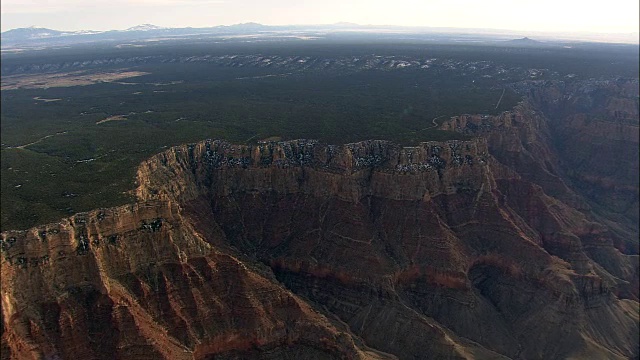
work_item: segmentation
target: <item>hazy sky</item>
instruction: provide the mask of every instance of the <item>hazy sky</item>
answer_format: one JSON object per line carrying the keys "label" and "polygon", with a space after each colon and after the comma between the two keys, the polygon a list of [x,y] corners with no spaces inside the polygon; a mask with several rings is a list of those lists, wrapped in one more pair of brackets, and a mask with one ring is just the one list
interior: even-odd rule
{"label": "hazy sky", "polygon": [[339,22],[351,22],[362,24],[504,29],[538,31],[567,32],[638,32],[639,22],[639,0],[407,0],[324,0],[320,1],[288,0],[263,1],[259,0],[1,0],[1,25],[2,31],[18,27],[36,26],[64,30],[90,29],[95,30],[122,29],[144,23],[170,27],[200,27],[249,22],[268,24],[323,24]]}

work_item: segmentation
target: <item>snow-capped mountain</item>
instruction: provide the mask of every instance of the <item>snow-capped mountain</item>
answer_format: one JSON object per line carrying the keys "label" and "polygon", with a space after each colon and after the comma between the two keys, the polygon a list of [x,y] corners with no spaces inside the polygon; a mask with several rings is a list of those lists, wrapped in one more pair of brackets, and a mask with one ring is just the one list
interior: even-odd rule
{"label": "snow-capped mountain", "polygon": [[13,29],[2,33],[3,41],[6,38],[19,40],[38,39],[55,36],[58,36],[63,32],[59,31],[45,28],[41,28],[32,26],[33,27]]}
{"label": "snow-capped mountain", "polygon": [[164,30],[169,28],[157,26],[152,24],[142,24],[140,25],[134,26],[126,29],[125,31],[145,31],[160,30]]}
{"label": "snow-capped mountain", "polygon": [[148,38],[163,34],[171,29],[149,24],[136,25],[125,30],[118,30],[98,31],[92,30],[62,31],[38,27],[20,28],[7,31],[0,34],[2,42],[2,48],[21,47],[37,47],[48,46],[67,45],[75,43],[84,43],[109,40],[122,40],[126,41],[131,40]]}
{"label": "snow-capped mountain", "polygon": [[54,46],[103,41],[138,41],[158,37],[172,36],[213,35],[220,34],[257,32],[269,29],[271,27],[255,23],[245,23],[227,26],[217,26],[205,28],[170,28],[158,26],[151,24],[143,24],[131,27],[124,30],[93,31],[89,30],[73,31],[62,31],[35,27],[14,29],[1,33],[2,47],[4,49],[15,47],[21,48]]}

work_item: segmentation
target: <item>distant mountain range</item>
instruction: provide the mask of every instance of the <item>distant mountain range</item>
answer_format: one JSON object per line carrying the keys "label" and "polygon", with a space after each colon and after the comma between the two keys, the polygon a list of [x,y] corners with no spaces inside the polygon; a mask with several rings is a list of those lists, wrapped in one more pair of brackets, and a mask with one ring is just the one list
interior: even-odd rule
{"label": "distant mountain range", "polygon": [[158,26],[151,24],[144,24],[132,27],[131,27],[125,30],[126,31],[146,31],[161,30],[166,29],[168,28]]}
{"label": "distant mountain range", "polygon": [[[93,30],[63,31],[39,27],[19,28],[0,33],[1,45],[3,49],[56,46],[105,41],[129,41],[146,40],[156,38],[164,38],[198,36],[216,36],[248,34],[260,34],[294,32],[298,34],[304,33],[335,32],[361,33],[414,34],[430,34],[439,35],[446,34],[458,36],[475,36],[490,40],[511,41],[512,45],[535,46],[543,45],[544,42],[533,40],[527,37],[512,40],[518,36],[518,32],[506,30],[417,27],[363,25],[344,22],[321,25],[280,25],[274,26],[250,22],[246,23],[199,28],[186,27],[182,28],[169,28],[146,24],[131,27],[124,30],[117,30],[97,31]],[[552,36],[552,34],[531,32],[540,38],[572,40],[587,40],[621,42],[633,43],[637,41],[637,34],[619,34],[614,41],[602,34],[581,35],[571,34],[560,34]]]}
{"label": "distant mountain range", "polygon": [[125,30],[117,30],[97,31],[91,30],[69,31],[62,31],[32,26],[32,27],[12,29],[1,33],[2,41],[10,41],[29,40],[51,38],[70,36],[92,35],[111,34],[138,32],[155,32],[159,31],[168,33],[177,32],[188,29],[190,30],[211,31],[227,29],[245,29],[250,28],[265,27],[264,25],[253,23],[247,23],[228,26],[220,26],[196,29],[194,28],[170,28],[162,27],[151,24],[144,24],[131,27]]}
{"label": "distant mountain range", "polygon": [[142,40],[161,36],[166,37],[179,37],[192,35],[221,34],[253,32],[263,30],[278,30],[285,27],[271,27],[255,23],[245,23],[227,26],[219,26],[203,28],[170,28],[162,27],[151,24],[144,24],[121,30],[93,31],[95,30],[63,31],[39,27],[19,28],[0,33],[2,48],[13,47],[25,47],[49,45],[67,45],[71,43],[91,42],[109,40]]}

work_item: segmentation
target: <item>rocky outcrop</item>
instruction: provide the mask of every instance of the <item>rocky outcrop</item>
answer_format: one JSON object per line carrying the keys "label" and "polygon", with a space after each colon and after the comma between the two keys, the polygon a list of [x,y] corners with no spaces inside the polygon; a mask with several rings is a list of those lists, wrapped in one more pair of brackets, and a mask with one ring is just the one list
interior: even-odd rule
{"label": "rocky outcrop", "polygon": [[[576,268],[587,256],[617,278],[629,282],[621,292],[626,297],[637,298],[638,280],[638,216],[632,213],[638,202],[638,142],[637,81],[619,79],[618,81],[584,82],[565,87],[563,83],[551,82],[537,85],[531,90],[533,94],[513,110],[496,116],[480,115],[464,115],[451,118],[442,125],[443,129],[457,131],[486,139],[490,153],[527,180],[531,184],[505,179],[497,181],[509,205],[526,221],[539,232],[546,250],[570,262]],[[568,130],[573,126],[571,120],[580,111],[591,111],[588,117],[600,119],[593,122],[626,128],[619,131],[609,131],[603,128],[592,132],[587,125]],[[554,216],[542,217],[539,211],[532,208],[533,203],[543,206]],[[589,177],[596,182],[588,184],[581,180],[579,173],[590,173]],[[567,233],[572,235],[571,239],[553,240],[563,238]],[[570,158],[570,153],[579,156],[581,160]],[[604,188],[599,185],[604,183],[612,185]],[[573,105],[562,103],[571,100]],[[607,172],[616,176],[602,175]],[[608,100],[602,103],[604,95]],[[576,104],[583,104],[579,110]],[[573,250],[581,252],[579,256]],[[622,136],[619,142],[615,139]]]}
{"label": "rocky outcrop", "polygon": [[337,358],[548,359],[583,358],[624,359],[638,356],[638,257],[619,244],[632,243],[607,223],[565,172],[546,118],[537,116],[529,103],[497,117],[465,116],[453,118],[442,126],[476,135],[469,141],[427,142],[411,148],[377,140],[336,146],[305,140],[261,143],[249,146],[211,140],[172,148],[141,163],[138,172],[137,204],[79,214],[60,223],[2,234],[2,358],[65,358],[76,355],[97,358]]}
{"label": "rocky outcrop", "polygon": [[464,186],[459,181],[467,181],[471,187],[479,187],[487,178],[487,162],[489,158],[486,143],[483,139],[468,141],[428,142],[416,147],[402,147],[386,141],[368,141],[341,146],[321,145],[312,140],[264,143],[253,146],[240,146],[221,141],[205,141],[200,143],[176,147],[141,164],[138,173],[139,186],[137,194],[140,199],[170,199],[177,198],[184,202],[191,200],[205,193],[226,196],[238,192],[289,194],[304,194],[316,197],[336,197],[345,201],[356,202],[365,196],[374,196],[400,200],[418,200],[440,194],[455,193]]}
{"label": "rocky outcrop", "polygon": [[[639,97],[640,86],[637,79],[618,79],[603,81],[588,81],[569,84],[552,82],[532,90],[530,96],[532,104],[543,110],[548,120],[549,127],[553,135],[552,141],[568,177],[580,194],[590,201],[594,209],[607,224],[621,234],[634,239],[638,239],[639,197],[639,179],[640,163],[638,154],[639,138]],[[638,254],[638,242],[634,241],[622,243],[618,246],[623,252]]]}
{"label": "rocky outcrop", "polygon": [[90,358],[130,358],[205,359],[214,355],[225,358],[297,356],[313,358],[378,358],[377,354],[361,350],[346,330],[334,324],[299,298],[277,284],[271,274],[260,268],[253,268],[238,258],[218,250],[198,234],[182,216],[178,207],[170,202],[143,202],[135,205],[76,215],[64,222],[22,232],[9,232],[3,236],[2,289],[4,357],[20,359],[85,357]]}
{"label": "rocky outcrop", "polygon": [[[613,80],[592,80],[568,83],[553,81],[544,82],[532,87],[527,98],[529,103],[539,111],[538,115],[543,118],[549,131],[548,143],[552,145],[565,172],[565,176],[573,185],[574,190],[584,197],[602,220],[624,238],[638,239],[638,211],[639,183],[638,174],[640,161],[638,156],[640,115],[638,98],[640,89],[638,79],[615,79]],[[625,253],[639,254],[637,240],[618,244],[618,248]]]}

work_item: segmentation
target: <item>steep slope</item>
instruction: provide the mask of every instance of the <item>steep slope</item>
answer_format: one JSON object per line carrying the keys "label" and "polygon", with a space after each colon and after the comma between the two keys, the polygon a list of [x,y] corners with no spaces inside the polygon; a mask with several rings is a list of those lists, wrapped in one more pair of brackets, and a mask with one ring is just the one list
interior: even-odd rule
{"label": "steep slope", "polygon": [[[638,247],[639,144],[638,139],[638,81],[621,79],[614,81],[585,81],[569,85],[555,82],[536,83],[527,99],[512,111],[495,116],[466,115],[453,118],[443,124],[442,129],[458,131],[487,139],[490,153],[531,182],[542,187],[545,193],[556,199],[531,194],[536,201],[554,205],[556,213],[562,213],[565,220],[546,230],[546,238],[558,233],[558,229],[567,228],[580,239],[579,244],[589,256],[617,278],[631,280],[628,290],[622,291],[622,295],[637,299],[638,279],[637,266],[629,266],[628,260],[637,265]],[[533,227],[539,229],[543,223],[519,194],[530,190],[514,187],[511,183],[500,182],[502,192],[508,195],[509,204],[524,218],[535,216]],[[571,257],[566,250],[558,249],[552,242],[544,248],[568,261]],[[618,251],[611,249],[611,243]]]}
{"label": "steep slope", "polygon": [[[420,356],[425,350],[411,348],[410,344],[424,344],[425,339],[410,339],[418,331],[394,332],[387,322],[417,313],[462,336],[508,357],[543,358],[562,358],[591,344],[616,344],[618,357],[635,351],[629,336],[637,332],[637,314],[632,313],[633,303],[616,301],[614,293],[629,292],[632,298],[638,297],[629,284],[637,277],[637,257],[621,255],[606,238],[601,240],[602,253],[612,253],[623,278],[614,277],[588,256],[579,243],[585,228],[600,226],[585,219],[584,215],[545,194],[541,188],[527,181],[489,156],[486,142],[480,139],[467,142],[427,143],[415,148],[404,148],[378,140],[333,148],[303,141],[243,148],[220,142],[208,142],[175,149],[140,166],[141,179],[154,179],[138,188],[140,198],[180,196],[187,209],[211,209],[207,223],[217,222],[232,245],[273,268],[277,277],[291,289],[320,304],[349,324],[352,330],[373,347],[405,357]],[[511,208],[500,189],[500,183],[530,189],[523,195],[542,219],[520,216],[515,205]],[[589,321],[591,303],[597,303],[593,317],[606,311],[620,314],[623,337],[601,330],[584,333],[582,329],[600,326]],[[503,283],[495,273],[505,273],[514,286],[496,290],[491,287]],[[548,331],[558,323],[565,324],[558,331],[574,334],[561,337]],[[530,293],[519,305],[513,304],[517,292]],[[568,262],[562,261],[546,248],[553,249]],[[398,329],[413,329],[405,321]],[[527,311],[537,300],[541,307]],[[528,316],[531,327],[522,327]],[[487,271],[489,284],[481,280]],[[558,308],[549,305],[555,297]],[[395,343],[394,337],[407,342]],[[553,349],[548,342],[558,342]]]}
{"label": "steep slope", "polygon": [[2,244],[5,257],[2,264],[2,304],[4,323],[3,341],[10,354],[3,350],[3,357],[20,359],[85,357],[90,358],[206,359],[214,354],[220,358],[357,358],[376,358],[360,350],[346,330],[339,329],[297,297],[281,287],[263,270],[249,267],[238,258],[219,251],[193,230],[176,205],[168,202],[146,202],[130,206],[79,214],[59,224],[53,224],[26,232],[5,234]]}
{"label": "steep slope", "polygon": [[[590,201],[596,212],[609,221],[609,225],[624,233],[624,227],[630,227],[637,240],[639,211],[639,181],[638,174],[640,170],[638,153],[640,116],[639,111],[639,99],[640,85],[637,79],[617,79],[605,81],[588,81],[570,84],[552,82],[532,89],[530,97],[533,104],[545,112],[552,135],[552,140],[567,176],[575,186],[578,191]],[[630,253],[638,254],[638,242],[621,245],[621,250]]]}

